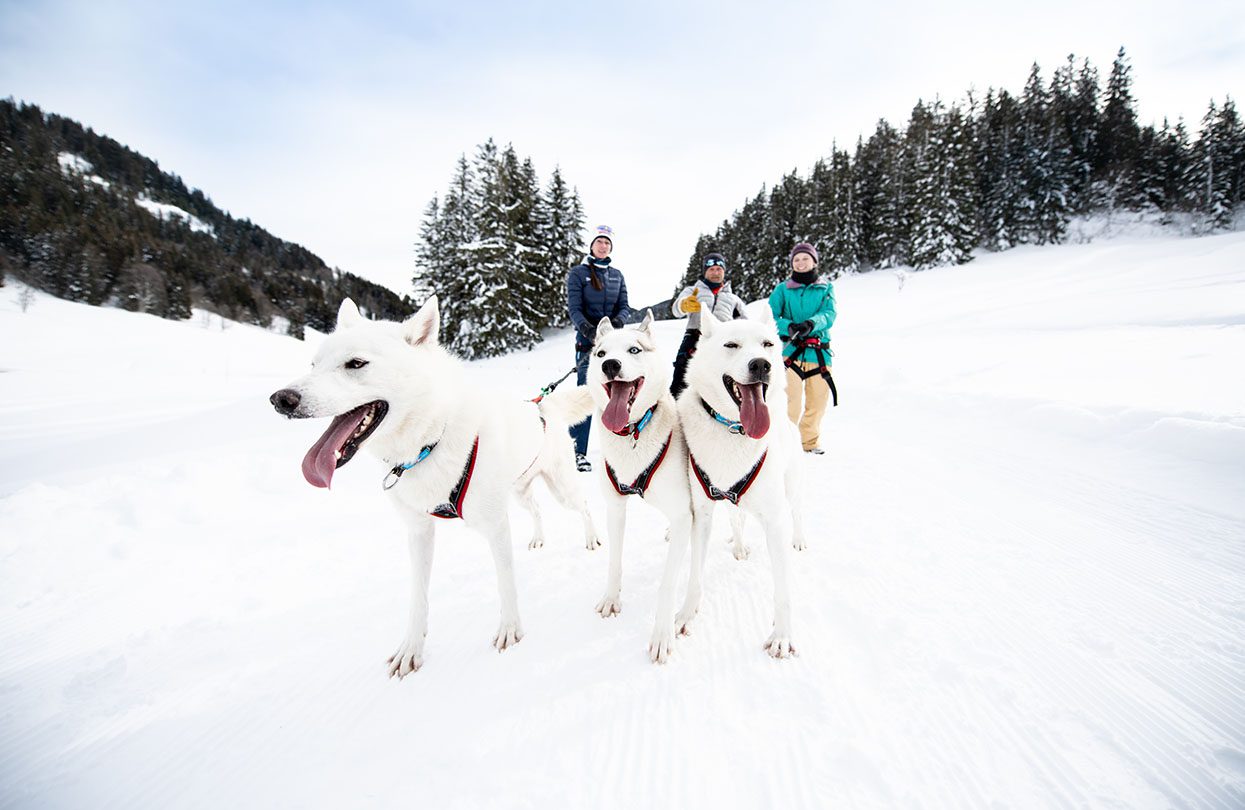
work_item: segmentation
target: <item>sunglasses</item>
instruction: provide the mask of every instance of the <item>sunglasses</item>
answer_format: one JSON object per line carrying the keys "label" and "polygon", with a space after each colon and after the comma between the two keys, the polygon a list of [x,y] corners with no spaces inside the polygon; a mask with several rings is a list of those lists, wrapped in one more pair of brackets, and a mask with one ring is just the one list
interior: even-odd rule
{"label": "sunglasses", "polygon": [[710,259],[705,261],[704,266],[707,269],[714,266],[720,266],[725,269],[726,265],[724,261],[719,259]]}

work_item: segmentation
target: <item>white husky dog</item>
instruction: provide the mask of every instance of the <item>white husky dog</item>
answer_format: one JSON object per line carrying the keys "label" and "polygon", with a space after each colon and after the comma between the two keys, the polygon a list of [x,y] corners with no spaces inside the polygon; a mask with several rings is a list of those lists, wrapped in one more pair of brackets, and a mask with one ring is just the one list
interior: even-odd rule
{"label": "white husky dog", "polygon": [[606,317],[599,322],[588,368],[588,388],[596,404],[598,417],[605,429],[599,436],[605,471],[600,480],[606,505],[610,561],[605,595],[595,608],[605,619],[621,612],[621,566],[628,496],[635,495],[664,514],[670,525],[667,564],[656,610],[655,626],[650,647],[651,659],[664,663],[670,652],[673,634],[674,578],[692,532],[691,494],[685,445],[674,400],[669,391],[670,361],[659,353],[651,331],[652,315],[649,311],[637,329],[614,329]]}
{"label": "white husky dog", "polygon": [[[700,343],[687,368],[688,388],[680,395],[677,406],[688,448],[694,522],[691,575],[687,604],[676,622],[683,633],[698,607],[702,566],[715,503],[724,500],[757,517],[764,530],[772,563],[775,610],[772,634],[764,646],[770,655],[780,658],[796,654],[791,632],[788,547],[805,548],[798,502],[802,454],[796,427],[784,418],[786,402],[782,358],[774,323],[771,319],[722,322],[702,318]],[[770,404],[775,404],[780,418],[771,425]]]}
{"label": "white husky dog", "polygon": [[421,668],[427,627],[428,591],[436,520],[460,518],[487,538],[495,562],[501,603],[501,621],[492,643],[499,652],[523,638],[514,581],[508,502],[515,491],[533,515],[535,534],[530,547],[543,543],[543,529],[530,488],[536,478],[543,478],[556,499],[581,515],[587,548],[599,545],[586,502],[576,487],[567,426],[588,416],[593,403],[583,387],[566,387],[544,398],[539,406],[516,398],[512,402],[469,380],[461,363],[438,346],[439,312],[435,296],[403,324],[366,320],[349,298],[341,303],[336,330],[325,340],[313,360],[311,372],[270,397],[276,411],[291,418],[334,417],[327,430],[308,451],[301,466],[308,483],[328,488],[335,470],[348,462],[362,446],[385,463],[384,487],[407,525],[412,579],[411,605],[406,636],[388,661],[389,675],[404,676]]}

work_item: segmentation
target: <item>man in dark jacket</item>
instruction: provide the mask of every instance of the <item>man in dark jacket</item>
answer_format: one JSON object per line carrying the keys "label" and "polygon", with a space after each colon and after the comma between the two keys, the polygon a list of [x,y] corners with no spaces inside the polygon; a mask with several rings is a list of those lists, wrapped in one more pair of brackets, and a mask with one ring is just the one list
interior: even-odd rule
{"label": "man in dark jacket", "polygon": [[[582,263],[570,269],[566,281],[568,313],[576,331],[575,352],[578,385],[586,384],[587,367],[598,323],[602,317],[608,317],[617,329],[634,319],[629,303],[625,280],[620,270],[612,266],[609,256],[612,251],[614,234],[610,226],[600,225],[592,233],[588,255]],[[586,455],[591,423],[590,418],[570,429],[575,445],[577,468],[584,473],[592,470]]]}

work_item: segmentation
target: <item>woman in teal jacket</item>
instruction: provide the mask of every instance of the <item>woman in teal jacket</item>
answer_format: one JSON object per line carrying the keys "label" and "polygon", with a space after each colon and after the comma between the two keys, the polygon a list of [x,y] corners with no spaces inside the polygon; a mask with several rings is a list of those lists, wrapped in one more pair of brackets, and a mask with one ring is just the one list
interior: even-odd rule
{"label": "woman in teal jacket", "polygon": [[[798,424],[803,448],[807,452],[821,455],[824,451],[819,445],[821,423],[831,393],[829,376],[832,356],[829,331],[835,320],[836,314],[833,286],[824,276],[819,277],[817,271],[817,251],[810,243],[800,243],[793,248],[790,255],[792,275],[776,287],[768,299],[776,322],[779,336],[786,343],[783,353],[790,361],[787,371],[788,414],[793,423]],[[799,368],[804,374],[797,373],[795,367]],[[825,375],[820,373],[823,363]]]}

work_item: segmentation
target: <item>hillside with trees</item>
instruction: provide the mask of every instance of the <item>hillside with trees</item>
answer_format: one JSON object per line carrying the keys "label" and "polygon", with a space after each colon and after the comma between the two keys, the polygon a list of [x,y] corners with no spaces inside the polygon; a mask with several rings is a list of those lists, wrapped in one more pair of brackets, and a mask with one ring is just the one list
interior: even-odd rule
{"label": "hillside with trees", "polygon": [[9,99],[0,101],[0,273],[8,273],[37,288],[66,299],[97,305],[112,305],[174,319],[190,318],[192,306],[301,337],[305,326],[330,332],[342,297],[350,296],[373,318],[401,319],[412,311],[411,301],[360,277],[331,267],[304,247],[280,239],[247,219],[237,219],[216,207],[202,191],[188,188],[179,176],[162,170],[155,161],[70,119]]}

